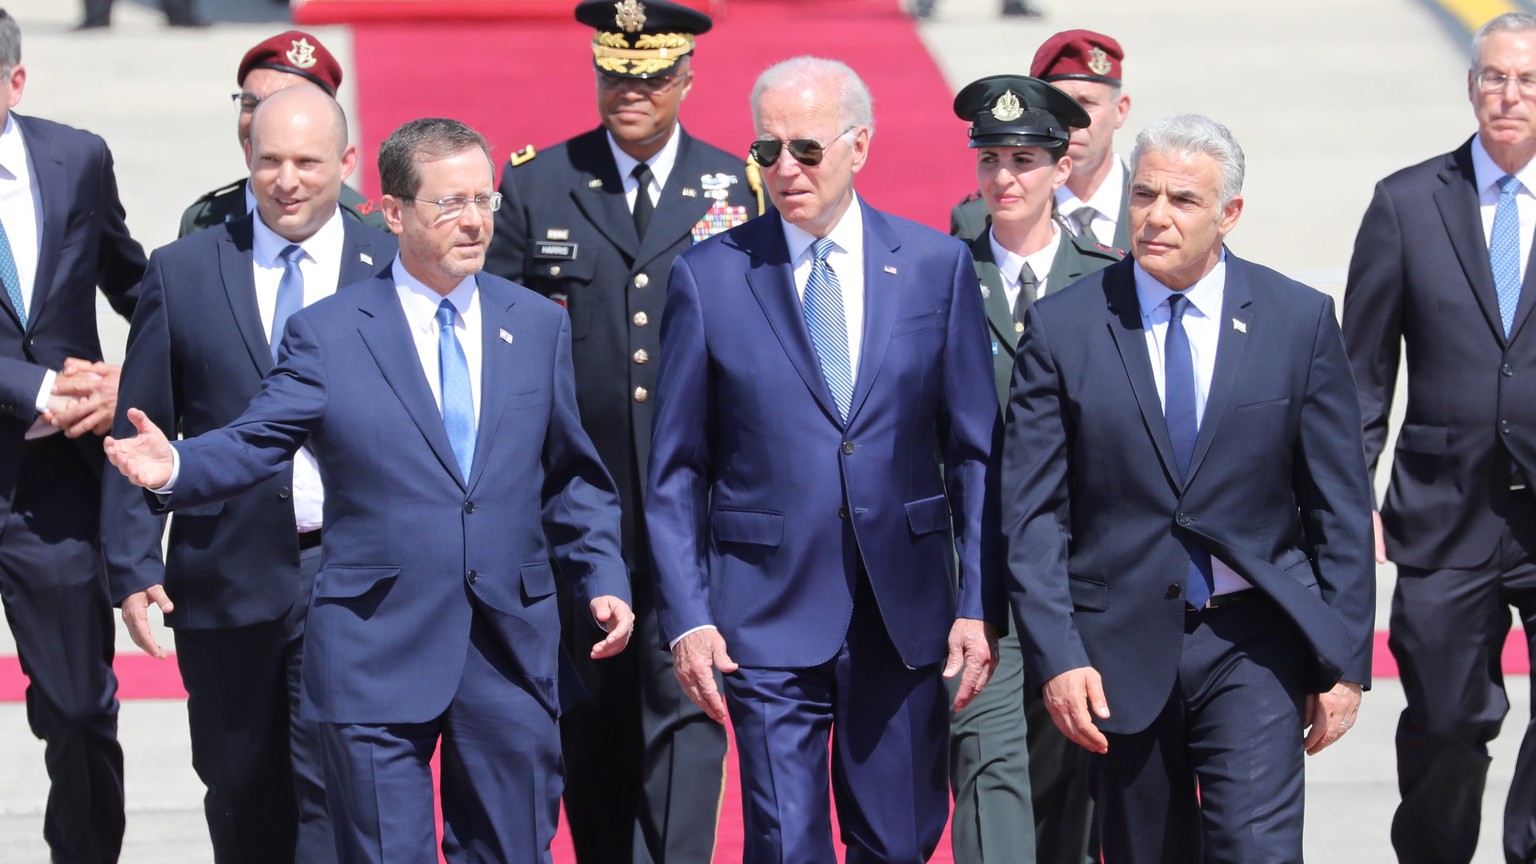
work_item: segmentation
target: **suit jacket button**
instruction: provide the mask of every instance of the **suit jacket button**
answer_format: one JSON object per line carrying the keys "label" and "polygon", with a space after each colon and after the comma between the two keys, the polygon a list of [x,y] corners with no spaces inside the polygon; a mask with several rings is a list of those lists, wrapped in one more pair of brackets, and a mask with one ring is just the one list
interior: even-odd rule
{"label": "suit jacket button", "polygon": [[1168,586],[1167,593],[1167,599],[1177,599],[1182,593],[1182,589],[1180,585],[1173,583]]}
{"label": "suit jacket button", "polygon": [[633,282],[635,288],[639,289],[643,289],[647,287],[649,283],[649,279],[648,275],[644,273],[640,273],[635,276]]}
{"label": "suit jacket button", "polygon": [[636,402],[642,403],[648,400],[649,394],[648,390],[644,387],[636,387],[634,390],[633,397]]}
{"label": "suit jacket button", "polygon": [[846,505],[838,507],[838,514],[839,518],[844,519],[849,518],[849,511]]}
{"label": "suit jacket button", "polygon": [[649,320],[647,313],[643,311],[640,311],[635,313],[632,320],[635,326],[642,327],[647,325]]}
{"label": "suit jacket button", "polygon": [[1509,364],[1504,364],[1501,369],[1501,374],[1506,377],[1513,377],[1514,371]]}
{"label": "suit jacket button", "polygon": [[852,455],[855,449],[854,444],[850,441],[844,441],[841,446],[843,454],[848,455]]}
{"label": "suit jacket button", "polygon": [[289,487],[284,486],[279,489],[278,494],[279,499],[284,500],[290,499],[291,495],[291,491]]}
{"label": "suit jacket button", "polygon": [[472,585],[476,583],[478,579],[478,573],[474,570],[470,570],[466,575],[467,581]]}
{"label": "suit jacket button", "polygon": [[464,512],[472,514],[475,510],[475,505],[473,501],[466,501],[463,506]]}
{"label": "suit jacket button", "polygon": [[1182,527],[1187,527],[1192,524],[1193,519],[1184,513],[1180,513],[1176,515],[1176,523]]}
{"label": "suit jacket button", "polygon": [[638,365],[643,365],[647,363],[649,359],[649,353],[644,349],[639,349],[633,353],[633,362]]}

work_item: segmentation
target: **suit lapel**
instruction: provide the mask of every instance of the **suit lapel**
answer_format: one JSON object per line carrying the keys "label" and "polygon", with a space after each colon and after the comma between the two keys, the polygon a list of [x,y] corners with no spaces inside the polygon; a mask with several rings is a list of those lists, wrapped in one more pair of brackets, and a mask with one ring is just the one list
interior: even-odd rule
{"label": "suit lapel", "polygon": [[271,350],[257,302],[254,280],[253,247],[253,216],[248,215],[224,224],[226,235],[218,245],[218,261],[222,285],[234,319],[258,373],[265,376],[272,366]]}
{"label": "suit lapel", "polygon": [[896,254],[900,243],[889,229],[882,215],[861,202],[864,221],[864,287],[865,311],[860,360],[849,410],[850,424],[871,391],[887,349],[896,313],[904,293],[902,289],[904,279],[902,263]]}
{"label": "suit lapel", "polygon": [[1019,335],[1015,330],[1000,270],[994,259],[989,238],[990,231],[986,231],[969,242],[973,261],[982,290],[984,305],[989,325],[998,343],[1007,347],[1009,356],[1016,351]]}
{"label": "suit lapel", "polygon": [[599,129],[573,140],[569,148],[573,165],[579,176],[570,193],[576,204],[592,224],[631,262],[635,257],[639,241],[624,193],[623,181],[619,176],[603,130]]}
{"label": "suit lapel", "polygon": [[511,312],[516,297],[489,284],[489,280],[483,275],[478,278],[479,303],[482,320],[482,359],[481,410],[476,435],[476,446],[468,486],[472,489],[478,481],[486,465],[499,422],[503,415],[509,383],[515,372],[512,346],[516,343],[503,340],[501,334],[505,333],[516,339]]}
{"label": "suit lapel", "polygon": [[388,264],[392,254],[383,249],[377,248],[374,242],[374,236],[363,223],[350,217],[343,217],[344,239],[337,289],[356,283],[364,281],[376,275]]}
{"label": "suit lapel", "polygon": [[[42,222],[38,227],[39,247],[37,264],[28,316],[29,322],[37,321],[50,298],[68,218],[67,190],[72,180],[46,129],[15,114],[22,131],[29,162],[37,181],[38,209],[42,216]],[[8,312],[19,323],[14,308]]]}
{"label": "suit lapel", "polygon": [[[677,156],[666,185],[662,190],[645,235],[640,241],[633,267],[638,270],[673,247],[680,238],[690,233],[693,225],[703,218],[713,201],[704,195],[701,186],[701,171],[693,162],[693,139],[678,127],[680,137]],[[691,196],[683,194],[685,188],[693,192]]]}
{"label": "suit lapel", "polygon": [[1219,333],[1214,369],[1189,469],[1185,478],[1186,487],[1195,475],[1210,447],[1213,439],[1232,399],[1244,355],[1253,318],[1252,300],[1246,263],[1228,252],[1223,299],[1218,321]]}
{"label": "suit lapel", "polygon": [[1119,353],[1147,429],[1167,474],[1177,487],[1181,475],[1173,453],[1162,406],[1151,366],[1140,305],[1134,285],[1132,260],[1128,258],[1104,271],[1103,287],[1107,296],[1109,315],[1108,326]]}
{"label": "suit lapel", "polygon": [[739,230],[743,249],[753,257],[747,272],[747,282],[790,361],[827,416],[836,424],[841,425],[835,402],[826,383],[805,325],[780,218],[775,214],[771,217],[752,220]]}
{"label": "suit lapel", "polygon": [[357,300],[361,316],[358,331],[384,377],[446,471],[460,484],[464,484],[443,421],[419,360],[392,278],[382,276],[361,287]]}
{"label": "suit lapel", "polygon": [[1453,248],[1476,300],[1496,338],[1503,344],[1504,336],[1501,316],[1498,308],[1496,287],[1492,275],[1487,242],[1483,233],[1478,194],[1471,159],[1471,145],[1470,141],[1449,156],[1440,176],[1445,183],[1433,196]]}

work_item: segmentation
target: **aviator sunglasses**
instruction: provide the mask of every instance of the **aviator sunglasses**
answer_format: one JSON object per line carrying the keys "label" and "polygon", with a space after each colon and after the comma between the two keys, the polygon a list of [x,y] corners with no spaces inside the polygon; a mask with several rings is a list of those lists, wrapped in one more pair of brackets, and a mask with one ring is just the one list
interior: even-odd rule
{"label": "aviator sunglasses", "polygon": [[851,125],[825,144],[812,139],[795,139],[786,141],[775,139],[762,139],[752,142],[750,149],[750,156],[760,167],[767,168],[773,166],[777,161],[783,149],[787,147],[790,154],[796,161],[805,166],[815,166],[821,162],[827,149],[834,143],[856,127]]}

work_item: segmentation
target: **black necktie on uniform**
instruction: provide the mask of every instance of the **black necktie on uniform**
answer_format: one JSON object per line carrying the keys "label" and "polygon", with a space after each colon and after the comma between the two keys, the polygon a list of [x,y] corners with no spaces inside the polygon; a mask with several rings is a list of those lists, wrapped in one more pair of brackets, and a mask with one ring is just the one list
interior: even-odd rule
{"label": "black necktie on uniform", "polygon": [[640,162],[632,170],[632,176],[636,179],[638,184],[634,206],[632,212],[634,223],[638,236],[643,238],[654,210],[654,206],[648,189],[652,180],[652,171],[646,163]]}
{"label": "black necktie on uniform", "polygon": [[1020,290],[1013,307],[1012,313],[1014,322],[1018,324],[1023,324],[1027,307],[1037,298],[1038,290],[1038,281],[1030,264],[1026,261],[1021,268],[1019,276]]}

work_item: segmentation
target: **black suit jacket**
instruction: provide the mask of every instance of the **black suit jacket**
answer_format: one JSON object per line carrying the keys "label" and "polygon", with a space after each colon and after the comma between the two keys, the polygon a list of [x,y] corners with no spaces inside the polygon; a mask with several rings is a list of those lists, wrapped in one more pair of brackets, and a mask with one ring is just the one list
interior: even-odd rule
{"label": "black suit jacket", "polygon": [[[112,157],[104,141],[97,135],[50,121],[12,113],[20,128],[37,184],[43,221],[39,229],[39,255],[27,330],[23,332],[15,309],[0,297],[0,435],[0,495],[8,503],[14,491],[24,435],[37,417],[36,397],[47,371],[60,369],[67,357],[102,360],[94,295],[99,286],[116,312],[126,317],[133,314],[145,265],[142,247],[130,237],[117,188]],[[92,465],[100,466],[103,458],[99,437],[84,436],[76,443]]]}
{"label": "black suit jacket", "polygon": [[1314,660],[1307,684],[1321,692],[1341,678],[1369,685],[1374,609],[1370,497],[1358,427],[1358,404],[1330,297],[1229,254],[1215,370],[1187,479],[1178,473],[1149,357],[1129,258],[1032,304],[1019,349],[1005,435],[1002,484],[1011,591],[1033,688],[1070,669],[1091,665],[1101,673],[1113,717],[1098,722],[1105,731],[1127,734],[1143,730],[1160,713],[1175,685],[1185,624],[1184,590],[1189,560],[1184,541],[1192,538],[1271,598],[1294,621]]}
{"label": "black suit jacket", "polygon": [[703,177],[718,174],[736,178],[724,203],[740,220],[757,213],[754,199],[746,181],[743,160],[688,135],[680,126],[677,157],[643,240],[638,237],[604,129],[600,127],[505,168],[499,189],[504,195],[485,269],[565,304],[571,320],[572,350],[581,420],[620,491],[623,514],[623,550],[631,570],[650,571],[640,507],[648,463],[662,319],[668,276],[674,258],[699,240],[725,226],[704,221],[715,201],[706,194]]}
{"label": "black suit jacket", "polygon": [[1373,470],[1383,450],[1404,341],[1409,372],[1406,413],[1398,436],[1390,485],[1381,508],[1389,556],[1398,563],[1422,569],[1476,567],[1492,556],[1508,508],[1511,462],[1530,476],[1536,469],[1536,329],[1529,320],[1536,301],[1536,266],[1528,268],[1510,337],[1503,332],[1474,179],[1470,140],[1455,151],[1398,172],[1379,182],[1360,228],[1350,266],[1343,318],[1346,344],[1360,393],[1368,461]]}
{"label": "black suit jacket", "polygon": [[[119,393],[116,433],[132,435],[125,409],[139,407],[162,429],[191,437],[224,426],[241,415],[273,364],[256,299],[252,259],[253,217],[249,214],[157,249],[151,257],[130,336]],[[173,518],[165,564],[160,560],[163,517],[151,511],[142,492],[115,471],[104,478],[102,536],[113,603],[152,584],[164,584],[176,607],[165,619],[173,627],[194,629],[238,627],[281,618],[295,602],[302,602],[294,512],[291,499],[291,462],[278,475],[227,501],[178,511]],[[388,268],[397,250],[396,238],[347,217],[338,286],[350,286]]]}

